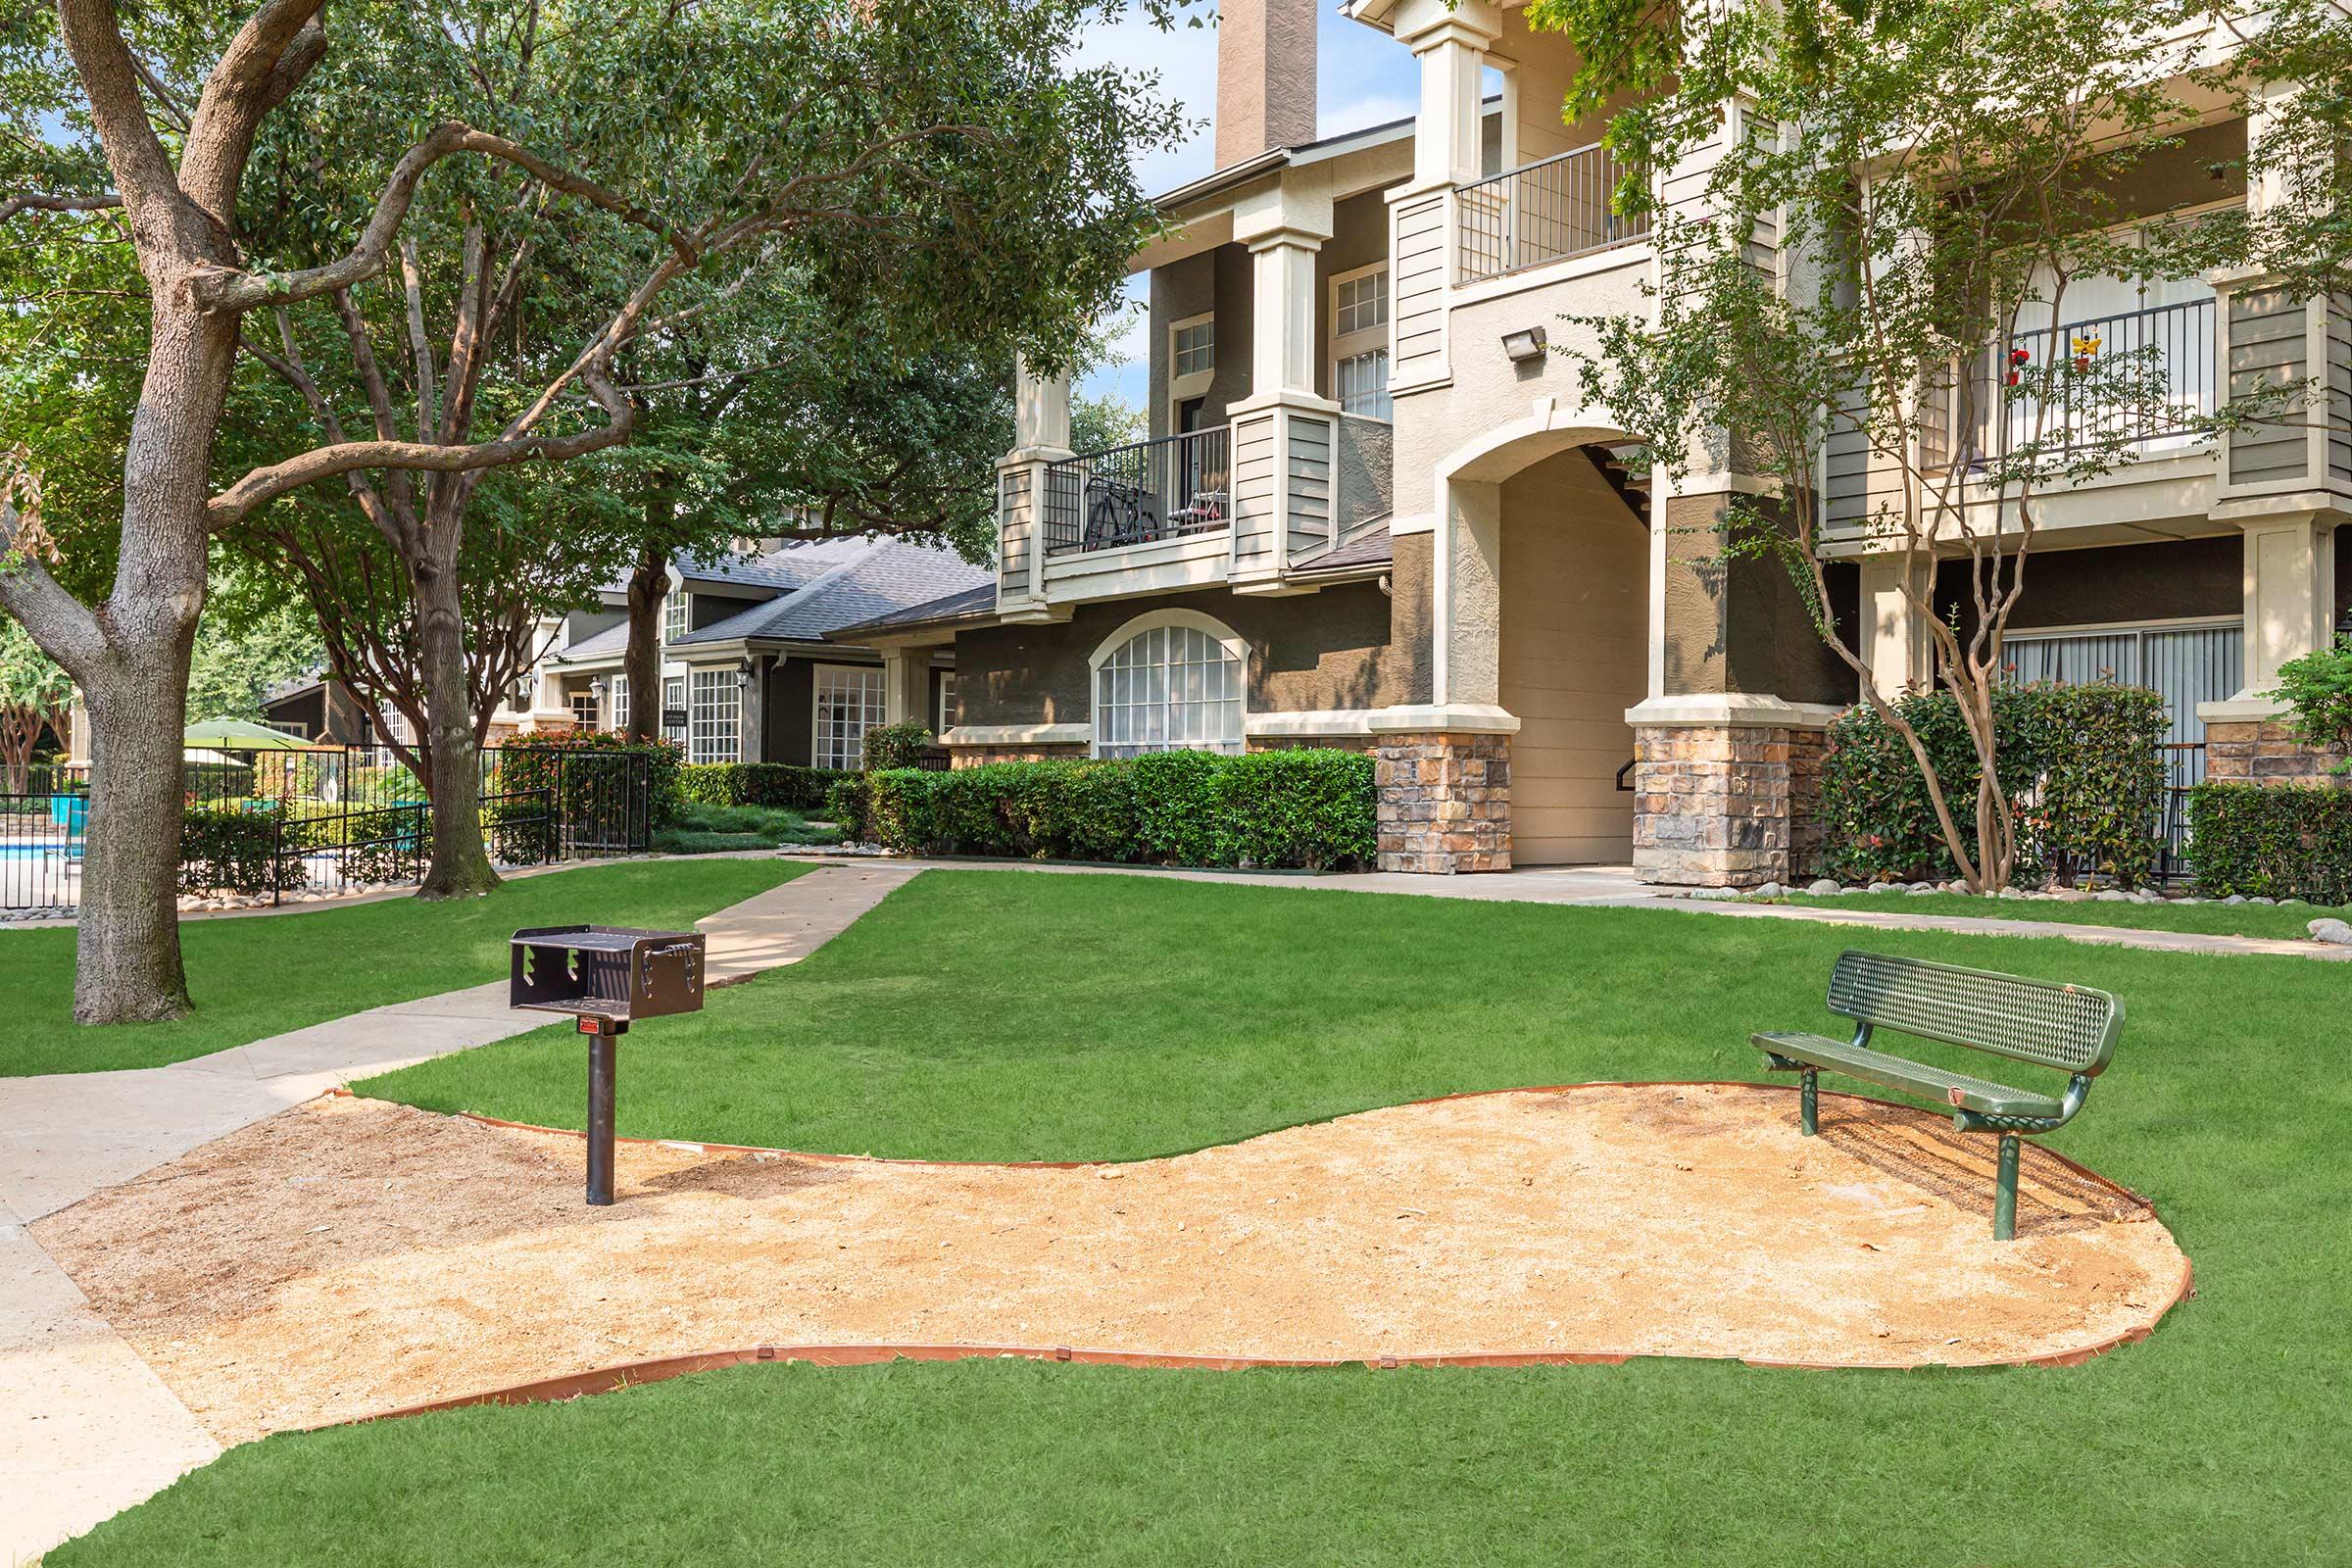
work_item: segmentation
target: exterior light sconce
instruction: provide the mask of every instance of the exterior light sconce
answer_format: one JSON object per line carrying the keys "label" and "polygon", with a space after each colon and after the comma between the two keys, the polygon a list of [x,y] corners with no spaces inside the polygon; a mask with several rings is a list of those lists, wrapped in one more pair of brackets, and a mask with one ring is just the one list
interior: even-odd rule
{"label": "exterior light sconce", "polygon": [[1501,342],[1506,357],[1515,364],[1541,359],[1547,347],[1547,331],[1543,324],[1504,333]]}
{"label": "exterior light sconce", "polygon": [[748,690],[752,683],[753,667],[751,661],[747,658],[739,665],[736,672],[736,684],[740,690]]}
{"label": "exterior light sconce", "polygon": [[590,683],[590,691],[594,698],[601,704],[608,694],[610,688],[607,681],[604,677],[600,676],[593,679]]}

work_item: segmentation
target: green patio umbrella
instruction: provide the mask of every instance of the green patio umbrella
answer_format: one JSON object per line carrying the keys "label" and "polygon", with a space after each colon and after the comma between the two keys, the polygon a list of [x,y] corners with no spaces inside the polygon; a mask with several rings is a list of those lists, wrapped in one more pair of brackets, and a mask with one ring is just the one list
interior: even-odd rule
{"label": "green patio umbrella", "polygon": [[259,723],[231,718],[216,718],[189,725],[183,734],[183,745],[231,752],[310,750],[308,741]]}

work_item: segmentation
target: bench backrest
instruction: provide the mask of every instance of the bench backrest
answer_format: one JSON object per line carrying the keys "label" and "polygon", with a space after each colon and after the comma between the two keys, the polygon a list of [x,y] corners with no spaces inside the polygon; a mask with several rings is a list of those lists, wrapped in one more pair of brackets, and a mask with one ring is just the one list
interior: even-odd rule
{"label": "bench backrest", "polygon": [[1829,988],[1830,1011],[1868,1024],[2086,1076],[2095,1076],[2107,1066],[2125,1016],[2122,1002],[2104,991],[1917,959],[1847,951],[1838,959]]}

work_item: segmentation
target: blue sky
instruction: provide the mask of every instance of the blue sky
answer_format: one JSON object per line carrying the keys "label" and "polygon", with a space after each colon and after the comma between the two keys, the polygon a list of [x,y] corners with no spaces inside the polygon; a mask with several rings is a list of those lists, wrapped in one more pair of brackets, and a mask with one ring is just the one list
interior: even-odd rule
{"label": "blue sky", "polygon": [[[1087,51],[1089,59],[1158,72],[1162,91],[1174,96],[1199,127],[1184,146],[1143,158],[1138,171],[1146,189],[1158,194],[1213,172],[1209,126],[1214,109],[1216,41],[1213,27],[1160,30],[1131,14],[1118,24],[1098,28]],[[1340,17],[1330,0],[1318,0],[1322,7],[1318,30],[1318,134],[1327,136],[1411,115],[1417,95],[1417,76],[1411,54],[1385,34]],[[1118,361],[1083,380],[1080,390],[1092,395],[1114,390],[1138,406],[1146,400],[1146,328],[1133,312],[1118,342]],[[1131,279],[1130,297],[1141,301],[1143,279]]]}

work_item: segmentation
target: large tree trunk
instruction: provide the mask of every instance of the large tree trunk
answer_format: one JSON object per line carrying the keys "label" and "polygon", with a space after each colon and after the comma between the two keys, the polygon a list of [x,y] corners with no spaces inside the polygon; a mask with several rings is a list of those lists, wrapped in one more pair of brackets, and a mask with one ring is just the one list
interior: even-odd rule
{"label": "large tree trunk", "polygon": [[79,1024],[148,1022],[182,1016],[191,1008],[177,935],[185,684],[192,637],[183,635],[155,667],[126,664],[93,676],[83,688],[91,722],[91,790],[77,928],[77,959],[74,1015]]}
{"label": "large tree trunk", "polygon": [[480,819],[480,760],[468,684],[460,588],[453,559],[450,563],[424,562],[411,564],[430,747],[427,793],[431,803],[431,857],[416,896],[424,901],[484,895],[501,884],[485,849]]}
{"label": "large tree trunk", "polygon": [[68,668],[81,686],[89,713],[92,788],[78,917],[74,1018],[83,1024],[152,1021],[184,1015],[190,1007],[177,931],[185,702],[193,641],[207,588],[210,455],[235,354],[235,322],[175,314],[160,299],[154,312],[149,366],[129,434],[124,470],[124,524],[114,586],[100,617],[107,647],[101,657]]}
{"label": "large tree trunk", "polygon": [[667,588],[667,555],[651,542],[642,547],[628,583],[627,598],[628,636],[622,670],[629,687],[630,707],[627,738],[634,742],[649,742],[660,736],[662,715],[661,646],[662,608]]}

